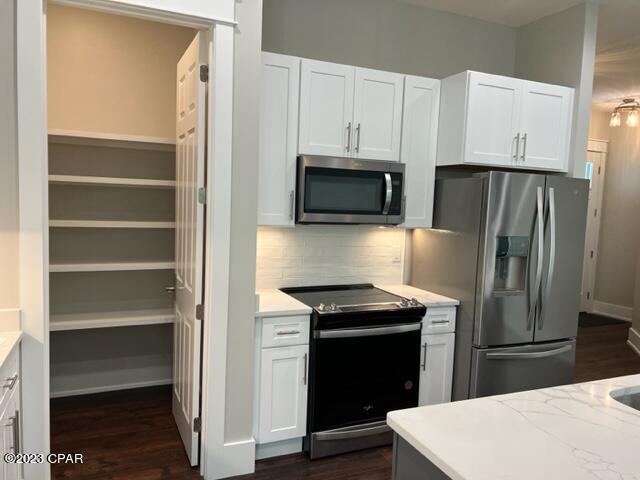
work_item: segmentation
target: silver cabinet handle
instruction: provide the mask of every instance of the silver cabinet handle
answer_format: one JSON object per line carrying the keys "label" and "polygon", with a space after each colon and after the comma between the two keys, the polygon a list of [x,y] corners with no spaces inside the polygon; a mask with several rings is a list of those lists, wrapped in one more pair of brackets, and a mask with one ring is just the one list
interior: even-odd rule
{"label": "silver cabinet handle", "polygon": [[544,249],[544,222],[543,199],[543,194],[542,187],[537,187],[537,199],[536,214],[538,230],[538,254],[536,270],[535,285],[534,294],[535,296],[532,302],[527,320],[527,330],[531,330],[533,326],[533,321],[535,316],[541,284]]}
{"label": "silver cabinet handle", "polygon": [[168,286],[166,287],[165,288],[165,292],[169,294],[175,294],[176,289],[175,286]]}
{"label": "silver cabinet handle", "polygon": [[524,163],[526,160],[526,156],[527,140],[528,134],[526,133],[522,136],[523,144],[522,152],[521,157],[521,159]]}
{"label": "silver cabinet handle", "polygon": [[294,215],[294,198],[295,194],[294,190],[291,190],[289,194],[289,219],[293,221]]}
{"label": "silver cabinet handle", "polygon": [[359,124],[358,122],[356,129],[356,142],[355,151],[358,152],[359,152],[360,146],[361,126],[360,122]]}
{"label": "silver cabinet handle", "polygon": [[385,202],[383,208],[382,214],[387,215],[389,211],[391,202],[392,201],[393,187],[390,173],[384,173],[386,187],[385,196]]}
{"label": "silver cabinet handle", "polygon": [[535,352],[505,352],[487,353],[486,358],[490,360],[520,360],[545,358],[555,356],[572,350],[573,346],[571,345],[566,345],[557,349]]}
{"label": "silver cabinet handle", "polygon": [[13,441],[13,445],[9,447],[9,450],[14,453],[17,453],[17,448],[16,437],[17,439],[16,430],[16,416],[12,416],[10,417],[9,418],[9,423],[5,424],[6,429],[7,428],[11,428],[12,430]]}
{"label": "silver cabinet handle", "polygon": [[436,320],[429,322],[432,324],[447,324],[451,322],[448,320]]}
{"label": "silver cabinet handle", "polygon": [[300,334],[300,331],[298,330],[282,330],[284,331],[279,331],[275,334],[279,336],[290,335],[295,335]]}
{"label": "silver cabinet handle", "polygon": [[303,357],[304,366],[303,373],[303,385],[307,385],[307,369],[308,355],[306,352]]}
{"label": "silver cabinet handle", "polygon": [[520,133],[518,132],[514,138],[515,142],[515,153],[513,156],[513,161],[517,163],[519,154],[520,138]]}
{"label": "silver cabinet handle", "polygon": [[546,285],[544,294],[542,298],[540,316],[538,320],[538,330],[543,330],[545,308],[546,302],[551,292],[552,280],[555,268],[556,246],[556,222],[555,199],[555,191],[553,187],[549,187],[548,194],[549,201],[548,205],[549,231],[550,235],[549,250],[549,265],[547,273]]}
{"label": "silver cabinet handle", "polygon": [[351,129],[352,125],[349,121],[346,128],[347,132],[347,139],[345,149],[348,153],[350,151],[351,141]]}
{"label": "silver cabinet handle", "polygon": [[18,374],[17,373],[14,375],[6,379],[5,382],[2,387],[5,389],[9,389],[9,390],[13,389],[18,378]]}
{"label": "silver cabinet handle", "polygon": [[422,347],[423,353],[423,362],[421,365],[423,371],[426,371],[427,357],[427,345],[426,340]]}

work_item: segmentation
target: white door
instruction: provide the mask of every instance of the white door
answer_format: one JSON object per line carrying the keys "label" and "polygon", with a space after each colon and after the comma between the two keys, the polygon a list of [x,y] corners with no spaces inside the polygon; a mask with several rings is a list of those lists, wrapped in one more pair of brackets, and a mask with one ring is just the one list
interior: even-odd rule
{"label": "white door", "polygon": [[513,78],[474,72],[469,72],[468,96],[465,153],[464,163],[503,166],[510,166],[515,163],[515,157],[518,139],[522,81]]}
{"label": "white door", "polygon": [[520,142],[519,156],[517,160],[518,165],[525,168],[538,168],[548,170],[567,171],[572,119],[573,90],[570,88],[528,81],[524,81],[522,91],[522,105],[520,117]]}
{"label": "white door", "polygon": [[198,463],[199,436],[197,423],[199,419],[201,330],[201,319],[196,318],[197,305],[202,303],[203,244],[204,206],[198,201],[199,189],[204,187],[205,147],[206,130],[205,125],[206,107],[205,103],[206,83],[200,79],[200,66],[206,63],[206,43],[204,33],[199,32],[178,63],[177,72],[176,168],[176,289],[174,339],[173,392],[173,413],[190,461],[192,466]]}
{"label": "white door", "polygon": [[585,247],[581,297],[581,310],[587,312],[593,312],[593,295],[595,282],[600,226],[601,211],[605,177],[606,153],[597,151],[589,151],[587,155],[585,178],[590,180]]}
{"label": "white door", "polygon": [[260,133],[258,201],[258,225],[293,226],[294,220],[297,141],[300,58],[262,52],[261,104],[260,117]]}
{"label": "white door", "polygon": [[405,164],[405,195],[406,199],[405,214],[405,222],[401,225],[408,228],[430,228],[432,224],[438,123],[440,88],[440,80],[410,76],[406,76],[405,80],[402,136],[401,151],[401,162]]}
{"label": "white door", "polygon": [[262,349],[261,360],[258,443],[265,443],[301,437],[306,433],[308,360],[308,345]]}
{"label": "white door", "polygon": [[355,82],[354,105],[352,150],[353,156],[366,159],[394,161],[400,161],[400,148],[402,109],[404,76],[399,74],[362,68],[355,68]]}
{"label": "white door", "polygon": [[455,334],[450,332],[449,334],[422,335],[422,350],[419,395],[419,406],[449,402],[451,399]]}
{"label": "white door", "polygon": [[303,59],[301,63],[300,108],[298,152],[302,154],[334,156],[342,157],[351,155],[351,147],[354,131],[353,118],[354,67],[323,62]]}

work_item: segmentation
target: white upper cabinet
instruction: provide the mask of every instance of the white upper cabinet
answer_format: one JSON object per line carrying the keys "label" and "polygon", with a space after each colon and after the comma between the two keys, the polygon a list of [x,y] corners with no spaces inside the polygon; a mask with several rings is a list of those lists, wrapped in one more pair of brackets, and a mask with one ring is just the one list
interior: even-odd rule
{"label": "white upper cabinet", "polygon": [[440,90],[440,81],[421,77],[407,76],[405,80],[402,136],[401,149],[401,162],[405,164],[405,196],[406,200],[405,215],[405,221],[401,226],[408,228],[430,228],[432,224],[437,139]]}
{"label": "white upper cabinet", "polygon": [[287,226],[294,226],[294,212],[297,146],[300,58],[262,52],[262,74],[261,95],[258,206],[258,225]]}
{"label": "white upper cabinet", "polygon": [[350,156],[352,145],[354,129],[353,124],[353,99],[355,71],[354,67],[303,59],[301,65],[299,141],[298,149],[299,153],[315,155],[334,156],[341,157]]}
{"label": "white upper cabinet", "polygon": [[572,114],[573,89],[565,87],[545,84],[507,77],[468,71],[443,79],[441,87],[441,107],[437,165],[456,165],[467,164],[538,170],[567,171]]}
{"label": "white upper cabinet", "polygon": [[399,160],[400,150],[402,106],[404,76],[399,74],[362,68],[355,68],[355,87],[353,129],[353,156],[366,159],[395,161]]}
{"label": "white upper cabinet", "polygon": [[523,85],[522,93],[521,128],[522,133],[521,146],[519,153],[518,163],[525,168],[556,169],[566,170],[568,166],[565,162],[569,153],[571,130],[571,115],[574,91],[570,88],[527,81]]}
{"label": "white upper cabinet", "polygon": [[514,159],[515,143],[519,125],[519,109],[521,93],[520,83],[517,79],[485,74],[471,73],[468,94],[467,133],[465,163],[490,164],[504,166],[510,166]]}
{"label": "white upper cabinet", "polygon": [[400,74],[303,59],[301,65],[299,141],[297,150],[301,154],[361,158],[365,159],[399,161],[400,151],[403,87],[404,76]]}

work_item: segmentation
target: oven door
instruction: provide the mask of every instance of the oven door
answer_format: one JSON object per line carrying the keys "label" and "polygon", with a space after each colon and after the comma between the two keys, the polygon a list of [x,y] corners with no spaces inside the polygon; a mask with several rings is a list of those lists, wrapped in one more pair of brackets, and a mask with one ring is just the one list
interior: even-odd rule
{"label": "oven door", "polygon": [[372,161],[342,158],[301,156],[298,160],[298,174],[297,223],[307,223],[398,224],[404,222],[404,204],[403,195],[404,165],[396,162]]}
{"label": "oven door", "polygon": [[355,329],[323,330],[315,332],[312,348],[312,386],[310,420],[310,432],[318,432],[385,420],[388,411],[418,406],[421,323],[407,324]]}

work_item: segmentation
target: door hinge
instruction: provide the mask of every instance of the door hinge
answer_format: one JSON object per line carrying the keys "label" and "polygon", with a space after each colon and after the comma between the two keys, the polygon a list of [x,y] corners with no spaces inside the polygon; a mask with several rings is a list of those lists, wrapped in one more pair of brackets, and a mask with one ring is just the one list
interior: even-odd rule
{"label": "door hinge", "polygon": [[599,166],[598,169],[598,174],[602,173],[601,172],[601,166]]}
{"label": "door hinge", "polygon": [[598,211],[598,209],[595,209],[594,212],[594,217],[597,217]]}
{"label": "door hinge", "polygon": [[587,299],[590,299],[590,292],[587,292]]}
{"label": "door hinge", "polygon": [[198,189],[198,203],[202,204],[206,204],[207,192],[206,188],[204,187],[202,187]]}
{"label": "door hinge", "polygon": [[592,258],[593,260],[594,256],[594,252],[592,249],[590,252],[590,258]]}
{"label": "door hinge", "polygon": [[202,304],[198,304],[197,306],[196,304],[196,309],[195,316],[197,320],[203,320],[204,318],[204,305]]}
{"label": "door hinge", "polygon": [[193,425],[193,429],[194,433],[200,433],[201,431],[201,417],[196,417],[194,420]]}
{"label": "door hinge", "polygon": [[200,65],[200,80],[205,83],[208,82],[209,78],[209,66],[207,65]]}

